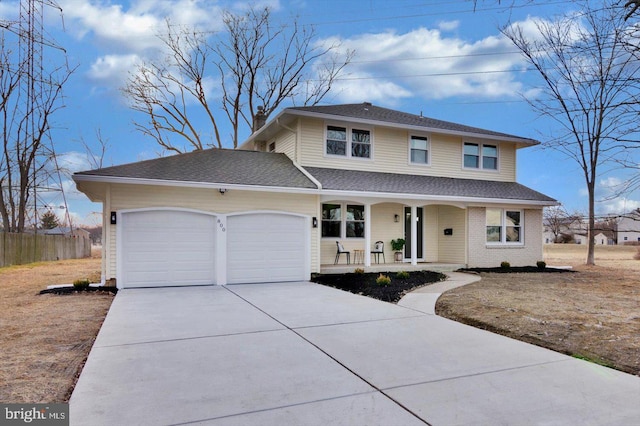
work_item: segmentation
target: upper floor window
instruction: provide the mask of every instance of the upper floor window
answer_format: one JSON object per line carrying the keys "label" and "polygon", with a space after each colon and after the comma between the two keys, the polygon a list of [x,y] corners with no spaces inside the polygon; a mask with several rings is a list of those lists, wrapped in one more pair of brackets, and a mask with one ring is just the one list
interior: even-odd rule
{"label": "upper floor window", "polygon": [[498,170],[498,150],[496,145],[488,145],[464,142],[464,158],[463,162],[465,168],[471,168],[489,170]]}
{"label": "upper floor window", "polygon": [[429,164],[429,143],[427,137],[417,136],[410,136],[410,162],[416,164]]}
{"label": "upper floor window", "polygon": [[522,211],[517,210],[495,209],[486,209],[486,239],[487,243],[498,244],[520,244],[523,242],[522,235],[522,222],[523,216]]}
{"label": "upper floor window", "polygon": [[359,158],[371,158],[371,130],[329,125],[326,129],[326,155],[332,155]]}

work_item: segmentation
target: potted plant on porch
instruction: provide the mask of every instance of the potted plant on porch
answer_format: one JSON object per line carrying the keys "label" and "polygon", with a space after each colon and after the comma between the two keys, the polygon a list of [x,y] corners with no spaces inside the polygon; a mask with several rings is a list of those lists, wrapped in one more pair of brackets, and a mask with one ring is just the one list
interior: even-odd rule
{"label": "potted plant on porch", "polygon": [[397,261],[402,261],[403,259],[403,255],[402,251],[404,247],[406,241],[402,238],[398,238],[398,239],[391,240],[391,246],[395,253],[394,254],[394,260]]}

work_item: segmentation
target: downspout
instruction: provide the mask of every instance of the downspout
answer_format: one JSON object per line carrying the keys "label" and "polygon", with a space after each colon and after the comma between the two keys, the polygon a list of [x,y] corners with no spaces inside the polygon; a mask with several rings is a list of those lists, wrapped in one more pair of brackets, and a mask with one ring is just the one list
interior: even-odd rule
{"label": "downspout", "polygon": [[106,285],[107,277],[111,268],[110,256],[107,255],[107,252],[111,253],[111,246],[110,248],[111,240],[110,235],[112,226],[107,218],[109,217],[111,209],[111,183],[106,185],[103,207],[103,217],[102,240],[103,245],[101,254],[102,260],[102,278],[101,276],[102,285]]}

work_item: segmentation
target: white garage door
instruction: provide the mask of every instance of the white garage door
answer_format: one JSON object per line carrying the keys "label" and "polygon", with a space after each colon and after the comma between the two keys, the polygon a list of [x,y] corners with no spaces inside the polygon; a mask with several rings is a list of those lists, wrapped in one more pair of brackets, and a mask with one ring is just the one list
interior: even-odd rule
{"label": "white garage door", "polygon": [[168,210],[128,212],[122,214],[120,227],[122,273],[121,278],[123,287],[147,287],[189,285],[209,285],[215,283],[215,216],[193,212]]}
{"label": "white garage door", "polygon": [[305,217],[274,213],[254,213],[227,217],[227,282],[231,284],[240,283],[275,282],[305,280],[309,278],[309,231]]}

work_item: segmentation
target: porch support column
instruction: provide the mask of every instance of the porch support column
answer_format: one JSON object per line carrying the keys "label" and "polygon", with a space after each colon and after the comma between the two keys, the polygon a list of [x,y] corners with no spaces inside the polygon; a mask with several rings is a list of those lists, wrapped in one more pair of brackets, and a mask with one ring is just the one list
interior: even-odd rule
{"label": "porch support column", "polygon": [[417,206],[411,206],[411,224],[410,228],[411,238],[411,265],[417,265],[417,219],[416,221],[417,215]]}
{"label": "porch support column", "polygon": [[371,214],[371,206],[368,202],[364,206],[365,229],[364,232],[365,237],[364,260],[364,267],[371,267],[371,222],[372,221]]}

